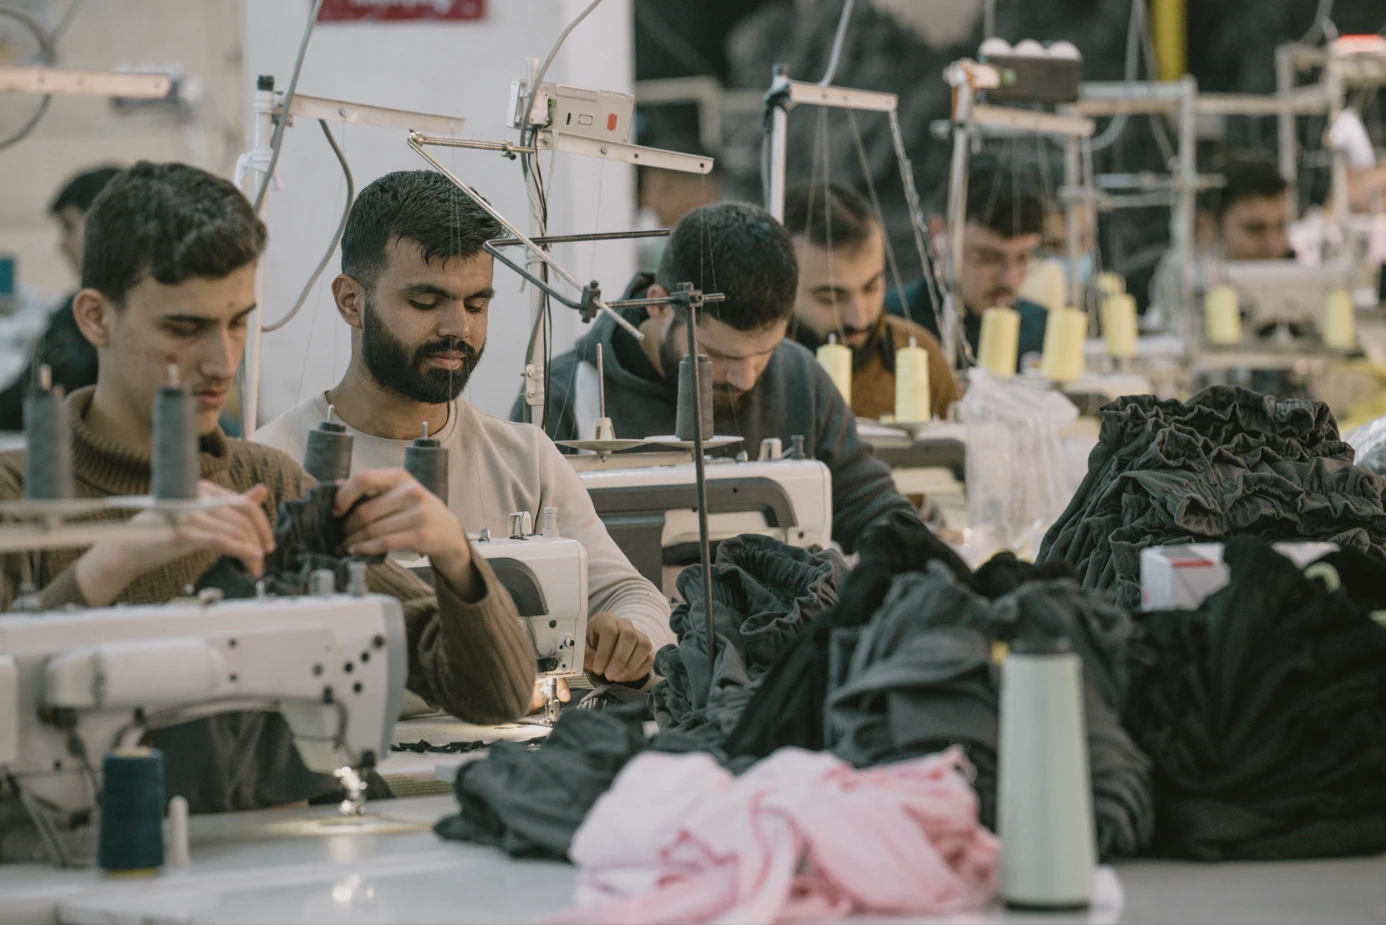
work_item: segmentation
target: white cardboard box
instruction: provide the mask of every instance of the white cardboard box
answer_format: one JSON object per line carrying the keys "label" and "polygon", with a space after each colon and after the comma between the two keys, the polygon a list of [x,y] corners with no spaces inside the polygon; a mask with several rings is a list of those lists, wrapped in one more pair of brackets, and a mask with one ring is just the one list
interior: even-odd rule
{"label": "white cardboard box", "polygon": [[[1195,609],[1208,597],[1228,584],[1230,571],[1223,561],[1223,543],[1205,543],[1172,546],[1149,547],[1140,552],[1142,608],[1146,610]],[[1338,549],[1335,544],[1319,542],[1286,542],[1273,544],[1273,548],[1301,568]]]}

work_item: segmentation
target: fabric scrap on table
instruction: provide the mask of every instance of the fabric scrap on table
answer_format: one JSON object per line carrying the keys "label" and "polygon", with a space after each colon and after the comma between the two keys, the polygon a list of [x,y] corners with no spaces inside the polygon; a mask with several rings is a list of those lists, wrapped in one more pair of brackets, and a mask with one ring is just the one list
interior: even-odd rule
{"label": "fabric scrap on table", "polygon": [[643,754],[629,763],[574,836],[571,857],[580,868],[576,908],[548,919],[552,923],[712,922],[765,923],[839,920],[859,914],[933,915],[982,906],[996,893],[998,841],[977,822],[977,800],[968,783],[969,766],[959,749],[859,772],[830,754],[785,747],[736,778],[706,755]]}
{"label": "fabric scrap on table", "polygon": [[1386,602],[1386,566],[1362,554],[1346,550],[1331,554],[1303,571],[1270,547],[1253,541],[1233,541],[1224,549],[1231,582],[1195,610],[1139,614],[1128,661],[1130,677],[1123,721],[1134,739],[1153,759],[1157,817],[1154,851],[1161,854],[1209,861],[1291,859],[1379,853],[1386,850]]}
{"label": "fabric scrap on table", "polygon": [[1297,399],[1281,400],[1227,385],[1204,390],[1185,403],[1146,396],[1122,398],[1103,407],[1099,443],[1090,456],[1088,473],[1062,516],[1045,535],[1038,561],[1062,559],[1075,565],[1086,588],[1110,589],[1119,605],[1132,610],[1140,606],[1139,550],[1150,546],[1219,541],[1230,537],[1330,542],[1386,560],[1386,481],[1355,465],[1353,449],[1340,438],[1332,416],[1324,403]]}

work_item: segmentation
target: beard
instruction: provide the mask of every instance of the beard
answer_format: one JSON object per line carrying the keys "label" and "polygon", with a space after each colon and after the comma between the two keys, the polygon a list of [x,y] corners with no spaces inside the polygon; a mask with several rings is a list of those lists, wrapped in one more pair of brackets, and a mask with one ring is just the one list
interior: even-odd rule
{"label": "beard", "polygon": [[[455,399],[465,388],[484,351],[455,338],[447,338],[430,341],[412,350],[392,334],[367,300],[364,314],[362,334],[362,358],[369,373],[377,383],[413,401],[425,404],[445,404]],[[429,357],[445,353],[461,353],[463,366],[458,370],[441,369],[427,365]]]}

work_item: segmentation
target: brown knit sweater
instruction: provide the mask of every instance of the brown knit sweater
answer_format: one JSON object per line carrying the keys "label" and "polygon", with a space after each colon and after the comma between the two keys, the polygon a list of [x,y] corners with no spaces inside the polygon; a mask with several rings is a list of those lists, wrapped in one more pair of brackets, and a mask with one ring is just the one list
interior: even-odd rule
{"label": "brown knit sweater", "polygon": [[[408,645],[408,688],[461,719],[486,725],[515,719],[527,710],[535,675],[534,655],[522,623],[509,596],[480,556],[472,559],[484,583],[485,593],[476,603],[465,602],[439,577],[436,594],[408,571],[388,561],[367,571],[370,591],[397,597],[402,602]],[[300,498],[315,482],[290,456],[266,446],[228,438],[219,429],[202,439],[200,449],[201,478],[240,493],[262,483],[269,489],[265,507],[271,525],[275,524],[279,501]],[[95,389],[76,390],[68,399],[76,493],[79,499],[150,493],[150,458],[95,435],[84,422]],[[244,809],[307,798],[318,794],[284,792],[307,789],[263,779],[275,776],[283,742],[248,742],[245,734],[238,734],[236,750],[256,752],[271,765],[257,774],[241,768],[227,778],[233,792],[219,795],[213,782],[226,776],[226,769],[212,766],[236,756],[222,755],[202,767],[201,798],[194,801],[193,810]],[[0,579],[0,607],[8,609],[16,594],[26,561],[45,609],[85,604],[75,578],[74,563],[84,550],[62,549],[6,556]],[[184,593],[218,557],[213,551],[198,551],[133,581],[118,598],[117,603],[161,603]],[[22,496],[23,454],[18,452],[0,453],[0,500],[16,500]],[[116,520],[131,514],[113,511],[92,515],[91,520]],[[164,745],[170,773],[175,758]],[[264,734],[283,725],[267,724]]]}

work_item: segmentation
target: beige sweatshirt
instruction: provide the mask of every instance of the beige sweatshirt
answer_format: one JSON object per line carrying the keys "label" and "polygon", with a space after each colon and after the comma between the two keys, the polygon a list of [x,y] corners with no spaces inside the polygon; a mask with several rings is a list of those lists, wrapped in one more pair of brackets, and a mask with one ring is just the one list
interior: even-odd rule
{"label": "beige sweatshirt", "polygon": [[[533,425],[509,422],[480,412],[459,396],[444,427],[432,436],[449,450],[449,504],[467,532],[477,535],[485,527],[498,536],[506,535],[510,512],[530,511],[537,527],[542,521],[542,507],[557,507],[560,534],[578,540],[587,551],[589,615],[607,610],[632,621],[651,642],[655,650],[677,641],[669,628],[669,604],[660,591],[638,573],[606,531],[576,473],[545,434]],[[257,432],[256,440],[284,451],[297,460],[303,460],[308,433],[327,417],[328,401],[322,393],[286,411]],[[396,468],[403,465],[404,449],[411,442],[370,436],[348,426],[353,438],[353,472],[373,468]]]}

